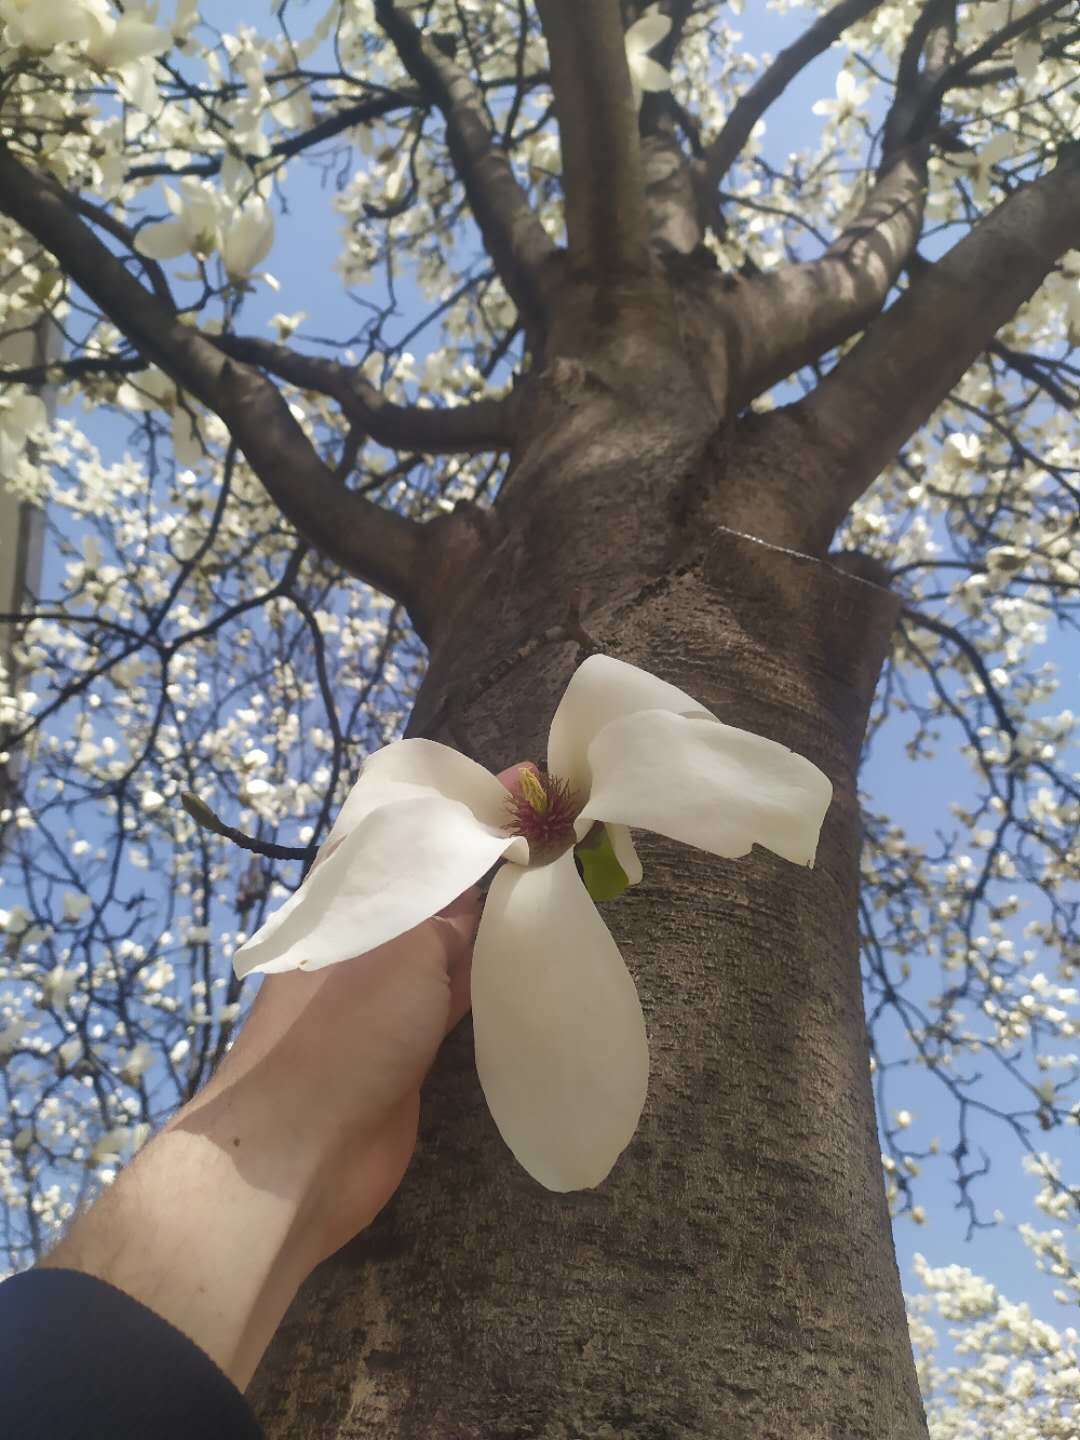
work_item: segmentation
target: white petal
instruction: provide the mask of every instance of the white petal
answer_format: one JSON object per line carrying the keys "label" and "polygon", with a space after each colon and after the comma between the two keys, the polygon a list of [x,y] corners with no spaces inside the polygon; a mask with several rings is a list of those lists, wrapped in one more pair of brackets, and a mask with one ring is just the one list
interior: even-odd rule
{"label": "white petal", "polygon": [[643,869],[632,840],[628,826],[616,823],[607,823],[606,827],[616,858],[624,871],[631,886],[639,884],[643,876]]}
{"label": "white petal", "polygon": [[710,714],[702,704],[684,692],[639,668],[606,655],[595,655],[585,660],[572,677],[559,703],[551,723],[548,746],[548,768],[552,774],[569,781],[579,791],[588,795],[590,779],[587,757],[588,748],[597,733],[614,719],[639,711],[660,709],[679,714]]}
{"label": "white petal", "polygon": [[853,75],[847,71],[841,70],[836,77],[835,90],[837,99],[842,102],[854,100],[858,92],[858,86]]}
{"label": "white petal", "polygon": [[669,72],[657,62],[642,54],[634,59],[632,68],[637,87],[648,92],[662,92],[671,88],[672,81]]}
{"label": "white petal", "polygon": [[160,105],[160,94],[154,76],[153,61],[146,59],[130,61],[118,70],[118,88],[128,101],[145,114],[152,115],[157,111]]}
{"label": "white petal", "polygon": [[386,805],[368,814],[308,876],[302,885],[250,940],[237,950],[233,965],[238,978],[252,972],[275,973],[296,969],[315,970],[361,955],[407,931],[446,906],[494,865],[512,841],[478,822],[465,805],[439,797],[427,797]]}
{"label": "white petal", "polygon": [[[197,422],[193,420],[187,409],[179,406],[172,414],[172,433],[174,456],[177,465],[181,468],[196,469],[205,462],[207,457]],[[186,406],[195,407],[190,396],[185,396]]]}
{"label": "white petal", "polygon": [[656,6],[651,6],[625,33],[624,39],[628,57],[645,53],[654,48],[671,31],[672,23],[670,18],[660,14]]}
{"label": "white petal", "polygon": [[169,32],[138,17],[126,15],[120,19],[109,36],[105,37],[98,43],[87,48],[90,57],[107,68],[116,68],[146,57],[159,55],[169,48],[172,40]]}
{"label": "white petal", "polygon": [[192,241],[215,239],[219,221],[219,200],[216,192],[203,182],[188,177],[180,182],[183,193],[183,217]]}
{"label": "white petal", "polygon": [[1005,159],[1015,155],[1017,148],[1017,139],[1011,132],[1003,131],[993,136],[986,144],[979,153],[979,160],[983,165],[996,164]]}
{"label": "white petal", "polygon": [[8,392],[12,397],[12,402],[5,415],[10,429],[20,440],[45,427],[48,422],[48,409],[39,396],[28,392]]}
{"label": "white petal", "polygon": [[269,254],[274,239],[274,218],[269,208],[262,199],[255,198],[244,203],[225,225],[221,248],[223,261],[230,276],[244,278]]}
{"label": "white petal", "polygon": [[597,1186],[606,1177],[635,1132],[647,1094],[649,1058],[645,1026],[636,987],[611,936],[578,877],[570,851],[549,865],[530,869],[504,866],[492,881],[475,943],[471,985],[477,1071],[496,1125],[520,1164],[547,1189],[561,1192]]}
{"label": "white petal", "polygon": [[[480,823],[501,831],[508,821],[508,791],[487,769],[450,747],[426,739],[408,739],[392,743],[368,757],[363,764],[361,775],[349,794],[319,854],[323,855],[372,811],[397,800],[427,796],[454,800],[466,805]],[[528,863],[528,843],[518,838],[507,851],[506,858],[519,865]]]}
{"label": "white petal", "polygon": [[615,821],[650,830],[727,858],[745,855],[756,842],[793,863],[813,865],[820,829],[833,792],[829,779],[809,761],[776,742],[705,717],[685,717],[658,710],[630,715],[610,723],[592,742],[588,757],[594,779],[589,799],[580,819]]}
{"label": "white petal", "polygon": [[188,231],[184,223],[178,219],[144,226],[137,234],[134,245],[137,252],[149,258],[160,260],[173,259],[188,250]]}

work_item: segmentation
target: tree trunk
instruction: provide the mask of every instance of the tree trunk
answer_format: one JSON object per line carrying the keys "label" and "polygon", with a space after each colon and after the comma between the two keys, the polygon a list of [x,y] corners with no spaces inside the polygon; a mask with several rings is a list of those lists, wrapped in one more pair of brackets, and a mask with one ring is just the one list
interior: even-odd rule
{"label": "tree trunk", "polygon": [[[867,711],[896,614],[892,596],[822,560],[767,542],[771,517],[792,515],[779,487],[815,481],[815,457],[786,454],[782,482],[773,461],[787,419],[757,420],[725,444],[708,399],[670,357],[623,352],[619,377],[559,344],[560,359],[526,387],[524,431],[497,511],[502,529],[489,549],[464,545],[459,599],[432,637],[431,665],[410,728],[466,747],[492,769],[545,752],[548,720],[579,656],[574,640],[533,645],[584,586],[583,623],[598,646],[687,690],[726,721],[781,741],[822,767],[836,786],[814,870],[801,869],[761,850],[731,862],[640,833],[644,882],[602,911],[639,986],[653,1054],[650,1093],[637,1137],[599,1190],[558,1196],[539,1187],[516,1163],[495,1130],[476,1079],[468,1019],[448,1040],[425,1088],[420,1147],[402,1189],[374,1225],[309,1278],[248,1391],[269,1437],[384,1437],[388,1440],[666,1440],[670,1437],[912,1440],[925,1435],[884,1194],[869,1073],[857,947],[860,824],[854,782]],[[748,494],[760,487],[763,540],[725,528],[725,496]]]}

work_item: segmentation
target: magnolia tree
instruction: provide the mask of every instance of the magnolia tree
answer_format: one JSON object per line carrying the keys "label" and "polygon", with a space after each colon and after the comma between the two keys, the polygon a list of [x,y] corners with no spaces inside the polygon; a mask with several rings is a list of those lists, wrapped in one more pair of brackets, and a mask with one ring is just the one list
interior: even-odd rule
{"label": "magnolia tree", "polygon": [[[71,1215],[212,1071],[244,1016],[248,972],[346,962],[493,871],[478,952],[475,1017],[454,1031],[428,1081],[417,1158],[392,1206],[303,1289],[250,1391],[268,1434],[293,1434],[312,1404],[322,1433],[418,1436],[922,1436],[941,1436],[1069,1437],[1080,1392],[1076,1333],[1011,1302],[967,1268],[922,1269],[908,1330],[889,1224],[928,1221],[928,1176],[948,1170],[971,1228],[993,1223],[1000,1169],[1029,1169],[1041,1218],[1021,1234],[1065,1305],[1079,1297],[1068,1245],[1078,1200],[1060,1159],[1076,1123],[1077,780],[1067,757],[1075,726],[1043,646],[1076,628],[1080,364],[1080,157],[1074,137],[1080,28],[1070,3],[855,0],[769,9],[781,53],[747,43],[736,3],[611,0],[343,0],[240,17],[182,0],[173,15],[93,0],[0,0],[0,337],[54,326],[64,358],[1,376],[2,479],[48,518],[46,574],[11,627],[2,704],[5,770],[0,1163],[8,1269],[31,1265]],[[858,787],[868,748],[916,770],[952,756],[946,794],[906,829]],[[793,152],[768,146],[772,106],[816,81]],[[506,809],[489,774],[528,755],[542,763]],[[336,302],[304,250],[326,230],[337,234]],[[934,1107],[935,1134],[912,1111],[915,1082]],[[294,274],[275,302],[275,262]]]}

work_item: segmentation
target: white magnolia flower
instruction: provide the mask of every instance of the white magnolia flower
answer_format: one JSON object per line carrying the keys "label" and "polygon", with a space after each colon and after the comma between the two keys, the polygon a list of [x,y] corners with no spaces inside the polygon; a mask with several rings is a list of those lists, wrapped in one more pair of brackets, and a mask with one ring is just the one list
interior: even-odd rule
{"label": "white magnolia flower", "polygon": [[624,36],[628,69],[636,108],[640,109],[643,91],[660,92],[671,88],[671,76],[665,68],[650,58],[648,53],[666,37],[671,28],[671,19],[659,13],[659,4],[649,6],[626,32]]}
{"label": "white magnolia flower", "polygon": [[139,1042],[132,1049],[125,1058],[120,1068],[120,1073],[123,1078],[130,1083],[135,1084],[149,1067],[154,1056],[150,1046],[144,1042]]}
{"label": "white magnolia flower", "polygon": [[118,78],[118,88],[129,101],[145,113],[153,113],[161,102],[155,81],[153,61],[171,47],[172,37],[169,31],[154,24],[149,16],[129,6],[123,15],[113,16],[104,0],[93,0],[91,35],[84,48],[88,59],[101,69],[114,73]]}
{"label": "white magnolia flower", "polygon": [[32,916],[23,906],[17,904],[9,910],[0,910],[0,929],[11,936],[20,936],[29,928]]}
{"label": "white magnolia flower", "polygon": [[76,1035],[63,1042],[58,1048],[58,1054],[62,1062],[64,1069],[70,1069],[82,1055],[83,1051],[81,1038]]}
{"label": "white magnolia flower", "polygon": [[121,1125],[109,1130],[96,1141],[91,1150],[90,1159],[90,1164],[97,1164],[117,1156],[123,1151],[131,1137],[131,1132],[127,1126]]}
{"label": "white magnolia flower", "polygon": [[838,126],[845,124],[858,117],[870,94],[869,90],[859,85],[855,78],[847,70],[842,70],[836,75],[835,88],[835,99],[824,98],[815,102],[811,108],[815,115],[831,118]]}
{"label": "white magnolia flower", "polygon": [[474,945],[472,1007],[478,1074],[495,1122],[520,1164],[543,1185],[557,1192],[596,1186],[605,1178],[637,1128],[647,1091],[649,1059],[644,1020],[633,980],[575,865],[575,843],[609,840],[608,875],[621,867],[623,883],[636,884],[643,874],[627,827],[634,825],[733,859],[761,844],[796,864],[811,865],[833,787],[815,766],[776,742],[723,724],[689,695],[629,664],[594,655],[574,673],[551,722],[546,776],[527,775],[515,797],[485,768],[444,745],[418,738],[393,743],[368,758],[304,884],[236,953],[236,975],[318,969],[362,955],[431,917],[504,859],[490,887]]}
{"label": "white magnolia flower", "polygon": [[91,906],[92,902],[89,896],[71,891],[65,891],[63,899],[63,917],[65,921],[73,923],[78,921]]}
{"label": "white magnolia flower", "polygon": [[283,342],[289,338],[307,317],[307,312],[301,310],[290,315],[278,312],[274,315],[269,323],[276,328],[279,341]]}
{"label": "white magnolia flower", "polygon": [[153,368],[137,373],[118,388],[117,403],[123,408],[146,410],[164,409],[171,413],[173,453],[177,465],[184,468],[195,469],[205,461],[207,453],[197,418],[198,411],[195,401],[186,393],[181,397],[172,381],[160,370]]}
{"label": "white magnolia flower", "polygon": [[79,970],[74,967],[70,970],[66,970],[62,962],[57,964],[42,982],[44,1002],[59,1010],[64,1009],[79,980]]}
{"label": "white magnolia flower", "polygon": [[164,187],[166,202],[175,219],[144,226],[135,237],[135,248],[140,254],[160,261],[175,258],[187,252],[205,260],[219,244],[219,197],[211,186],[190,177],[186,177],[180,181],[180,194],[169,187]]}
{"label": "white magnolia flower", "polygon": [[132,62],[159,55],[170,47],[173,39],[168,31],[155,25],[146,17],[133,12],[113,17],[106,9],[94,12],[92,19],[92,30],[85,48],[88,58],[103,69],[121,70]]}
{"label": "white magnolia flower", "polygon": [[64,43],[79,43],[90,39],[93,27],[93,14],[83,0],[0,0],[0,17],[4,22],[3,41],[9,46],[47,52]]}
{"label": "white magnolia flower", "polygon": [[946,164],[962,174],[969,180],[972,198],[978,205],[986,205],[989,201],[992,187],[995,183],[994,170],[1004,161],[1014,156],[1017,151],[1017,137],[1008,131],[1001,131],[991,137],[978,152],[962,154],[952,154],[946,157]]}
{"label": "white magnolia flower", "polygon": [[1014,45],[1013,60],[1018,76],[1025,81],[1035,81],[1038,69],[1042,59],[1042,44],[1037,35],[1033,36],[1029,33],[1020,36]]}
{"label": "white magnolia flower", "polygon": [[27,1028],[27,1021],[20,1017],[16,1017],[2,1023],[3,1027],[0,1031],[0,1057],[5,1057],[11,1054],[20,1041]]}
{"label": "white magnolia flower", "polygon": [[221,246],[222,258],[227,272],[233,280],[245,280],[265,258],[272,247],[274,236],[274,221],[272,212],[264,200],[254,195],[238,207],[225,226]]}
{"label": "white magnolia flower", "polygon": [[16,470],[23,456],[28,439],[42,430],[48,423],[48,410],[40,397],[20,387],[14,387],[0,394],[0,473],[9,476]]}

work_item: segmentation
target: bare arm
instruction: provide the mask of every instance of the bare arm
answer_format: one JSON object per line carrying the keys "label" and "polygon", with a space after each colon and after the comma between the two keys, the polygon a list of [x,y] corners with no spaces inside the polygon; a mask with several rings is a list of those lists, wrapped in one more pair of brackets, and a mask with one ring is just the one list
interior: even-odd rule
{"label": "bare arm", "polygon": [[[275,1128],[259,1096],[243,1085],[221,1088],[214,1082],[174,1116],[41,1264],[41,1268],[70,1268],[92,1274],[131,1295],[195,1341],[241,1390],[245,1388],[298,1287],[320,1257],[313,1253],[308,1224],[312,1175],[301,1145],[293,1155],[285,1132]],[[244,1164],[240,1157],[254,1156],[254,1165]]]}
{"label": "bare arm", "polygon": [[176,1113],[40,1265],[84,1271],[128,1293],[194,1340],[241,1390],[246,1387],[297,1290],[313,1268],[372,1222],[404,1177],[416,1142],[420,1085],[443,1039],[468,1009],[468,963],[479,910],[474,891],[436,918],[360,958],[310,974],[298,972],[267,977],[235,1045],[204,1089]]}

